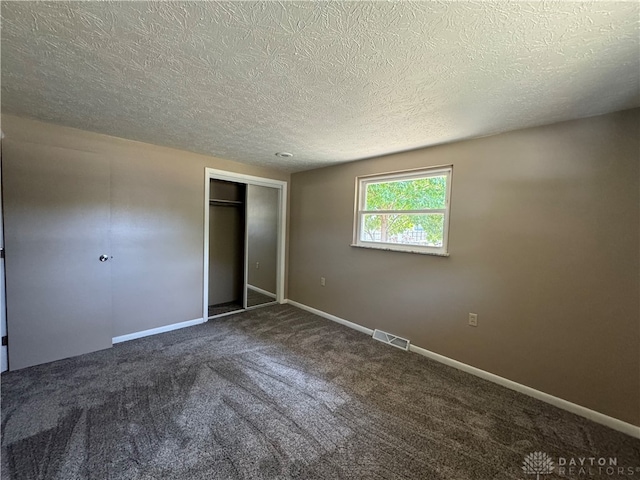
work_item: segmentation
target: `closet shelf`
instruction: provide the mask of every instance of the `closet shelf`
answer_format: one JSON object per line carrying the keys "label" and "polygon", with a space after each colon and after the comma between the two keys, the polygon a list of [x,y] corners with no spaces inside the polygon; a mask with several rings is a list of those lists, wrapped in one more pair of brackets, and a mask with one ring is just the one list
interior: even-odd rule
{"label": "closet shelf", "polygon": [[230,200],[214,199],[210,199],[209,202],[210,205],[231,206],[237,206],[242,205],[245,203],[242,201]]}

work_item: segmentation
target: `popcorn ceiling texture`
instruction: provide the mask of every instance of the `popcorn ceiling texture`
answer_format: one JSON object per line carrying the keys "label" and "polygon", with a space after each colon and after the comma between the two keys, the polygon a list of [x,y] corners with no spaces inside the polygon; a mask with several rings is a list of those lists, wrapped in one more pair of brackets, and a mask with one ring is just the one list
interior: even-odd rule
{"label": "popcorn ceiling texture", "polygon": [[[148,2],[2,2],[2,8],[2,107],[5,112],[91,131],[203,153],[251,164],[297,171],[429,145],[640,106],[639,5],[635,2]],[[277,158],[277,151],[293,151],[295,158]]]}

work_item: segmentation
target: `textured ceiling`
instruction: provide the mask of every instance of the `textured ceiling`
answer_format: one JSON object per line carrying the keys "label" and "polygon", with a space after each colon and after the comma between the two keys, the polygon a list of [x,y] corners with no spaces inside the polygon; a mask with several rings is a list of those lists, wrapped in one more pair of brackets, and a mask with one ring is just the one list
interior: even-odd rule
{"label": "textured ceiling", "polygon": [[[635,2],[106,2],[2,2],[2,107],[4,112],[121,137],[184,149],[248,163],[296,171],[461,139],[640,106],[639,4]],[[293,152],[294,158],[276,158],[277,151]]]}

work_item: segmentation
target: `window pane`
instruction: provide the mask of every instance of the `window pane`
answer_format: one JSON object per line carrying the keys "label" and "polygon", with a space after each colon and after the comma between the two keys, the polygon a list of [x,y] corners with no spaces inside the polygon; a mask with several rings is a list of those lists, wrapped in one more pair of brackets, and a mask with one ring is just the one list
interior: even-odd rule
{"label": "window pane", "polygon": [[410,245],[442,247],[444,236],[444,214],[438,213],[436,214],[364,214],[360,240],[364,242],[375,242]]}
{"label": "window pane", "polygon": [[409,210],[445,208],[446,188],[446,174],[424,178],[380,183],[371,183],[366,185],[365,210]]}

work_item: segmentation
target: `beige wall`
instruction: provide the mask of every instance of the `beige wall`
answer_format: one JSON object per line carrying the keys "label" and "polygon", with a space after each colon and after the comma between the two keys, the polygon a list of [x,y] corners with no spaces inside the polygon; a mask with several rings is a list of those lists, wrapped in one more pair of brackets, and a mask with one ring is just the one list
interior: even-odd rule
{"label": "beige wall", "polygon": [[216,158],[43,123],[7,115],[2,115],[2,128],[7,138],[15,142],[31,142],[79,151],[96,153],[109,160],[111,169],[111,241],[113,282],[113,335],[117,336],[202,317],[203,290],[204,206],[204,176],[206,167],[288,181],[290,175],[275,170],[255,167]]}
{"label": "beige wall", "polygon": [[[640,425],[639,219],[639,150],[640,110],[636,110],[519,131],[331,167],[292,175],[289,258],[289,298],[370,328],[380,328],[410,339],[413,344],[634,424]],[[355,176],[444,164],[453,164],[450,258],[349,247],[352,239]],[[467,326],[468,312],[478,313],[478,328]],[[320,276],[326,277],[326,287],[320,287]]]}

